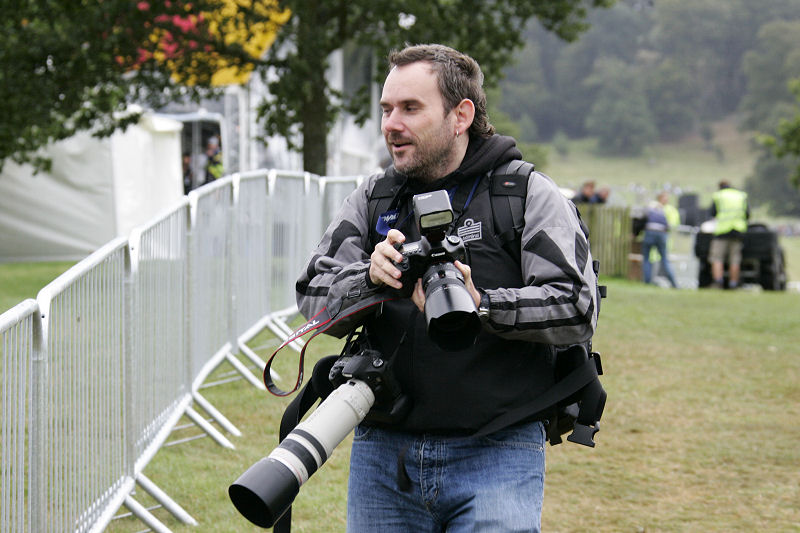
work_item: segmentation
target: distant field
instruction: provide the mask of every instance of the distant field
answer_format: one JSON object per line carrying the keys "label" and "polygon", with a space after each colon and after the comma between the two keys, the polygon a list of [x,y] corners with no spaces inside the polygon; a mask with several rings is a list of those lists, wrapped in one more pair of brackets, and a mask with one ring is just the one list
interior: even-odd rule
{"label": "distant field", "polygon": [[753,169],[754,157],[750,151],[748,137],[737,130],[732,120],[715,125],[714,145],[718,147],[719,151],[704,149],[702,140],[697,136],[677,143],[660,144],[647,148],[644,154],[636,158],[600,157],[594,151],[595,141],[585,140],[571,142],[568,154],[562,158],[552,147],[549,151],[549,159],[545,171],[561,186],[578,188],[582,182],[592,178],[599,185],[612,187],[612,201],[619,203],[639,203],[649,201],[655,191],[667,186],[680,188],[685,192],[700,193],[702,205],[710,201],[710,194],[715,190],[720,179],[725,178],[735,185],[742,185]]}

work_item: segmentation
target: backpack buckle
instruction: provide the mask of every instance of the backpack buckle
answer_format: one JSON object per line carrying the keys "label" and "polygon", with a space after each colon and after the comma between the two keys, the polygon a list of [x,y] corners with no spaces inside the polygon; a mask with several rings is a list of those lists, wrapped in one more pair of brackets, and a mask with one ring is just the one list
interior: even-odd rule
{"label": "backpack buckle", "polygon": [[595,423],[594,427],[589,426],[576,422],[572,433],[568,436],[567,440],[571,442],[591,447],[595,447],[595,443],[593,440],[594,435],[599,431],[599,423]]}

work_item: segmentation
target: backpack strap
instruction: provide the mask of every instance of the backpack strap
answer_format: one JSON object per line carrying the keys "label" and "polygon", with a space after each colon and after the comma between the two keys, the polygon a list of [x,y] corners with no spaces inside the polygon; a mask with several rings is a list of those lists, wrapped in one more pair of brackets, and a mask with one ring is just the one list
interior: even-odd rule
{"label": "backpack strap", "polygon": [[525,202],[527,194],[528,182],[534,170],[534,164],[519,160],[513,160],[500,166],[491,173],[489,187],[495,232],[500,244],[517,262],[521,262],[521,237],[524,226],[524,218]]}
{"label": "backpack strap", "polygon": [[[605,406],[606,394],[598,378],[602,373],[602,366],[598,352],[589,353],[584,345],[576,344],[563,349],[563,353],[557,353],[558,360],[569,366],[568,373],[560,378],[548,389],[531,402],[511,410],[496,418],[479,429],[473,436],[484,436],[504,428],[536,417],[547,416],[549,422],[548,437],[552,445],[561,443],[560,435],[568,430],[574,430],[567,440],[590,447],[594,447],[593,435],[599,431],[599,421]],[[566,413],[571,415],[564,426],[559,425],[558,417],[563,417]],[[551,411],[560,409],[563,411],[554,416]],[[567,408],[576,403],[576,408],[571,411]]]}
{"label": "backpack strap", "polygon": [[400,195],[405,187],[405,180],[400,178],[401,177],[390,168],[385,172],[384,176],[377,179],[369,196],[368,206],[369,244],[373,246],[384,239],[384,236],[380,234],[377,230],[378,217],[393,207],[395,207]]}

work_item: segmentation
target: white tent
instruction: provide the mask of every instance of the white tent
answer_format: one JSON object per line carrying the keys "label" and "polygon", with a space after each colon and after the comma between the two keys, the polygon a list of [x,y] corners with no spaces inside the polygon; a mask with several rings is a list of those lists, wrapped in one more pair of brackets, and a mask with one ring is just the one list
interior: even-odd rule
{"label": "white tent", "polygon": [[54,162],[49,173],[34,174],[33,167],[6,162],[0,177],[0,262],[64,260],[79,260],[117,236],[127,236],[132,228],[147,221],[175,204],[183,195],[180,134],[181,122],[145,113],[139,123],[104,139],[98,139],[84,133],[49,146],[44,152]]}

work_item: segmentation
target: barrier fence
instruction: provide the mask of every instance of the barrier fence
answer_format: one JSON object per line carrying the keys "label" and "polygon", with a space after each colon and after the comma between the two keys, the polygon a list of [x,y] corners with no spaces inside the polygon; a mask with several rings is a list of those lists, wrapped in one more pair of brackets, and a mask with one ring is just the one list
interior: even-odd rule
{"label": "barrier fence", "polygon": [[[42,289],[35,300],[26,300],[0,316],[0,387],[2,434],[0,529],[3,533],[102,531],[123,505],[154,531],[169,532],[168,528],[132,497],[138,485],[183,523],[197,524],[191,515],[147,478],[143,471],[184,415],[222,446],[235,447],[227,435],[239,435],[239,430],[198,392],[215,368],[227,362],[252,385],[263,388],[259,373],[265,363],[246,344],[266,327],[283,339],[291,332],[285,323],[295,314],[294,282],[329,221],[359,181],[359,177],[326,178],[304,173],[267,170],[225,177],[192,192],[169,211],[99,249]],[[607,222],[592,213],[590,221],[593,251],[611,236],[628,232],[623,214],[616,214]]]}

